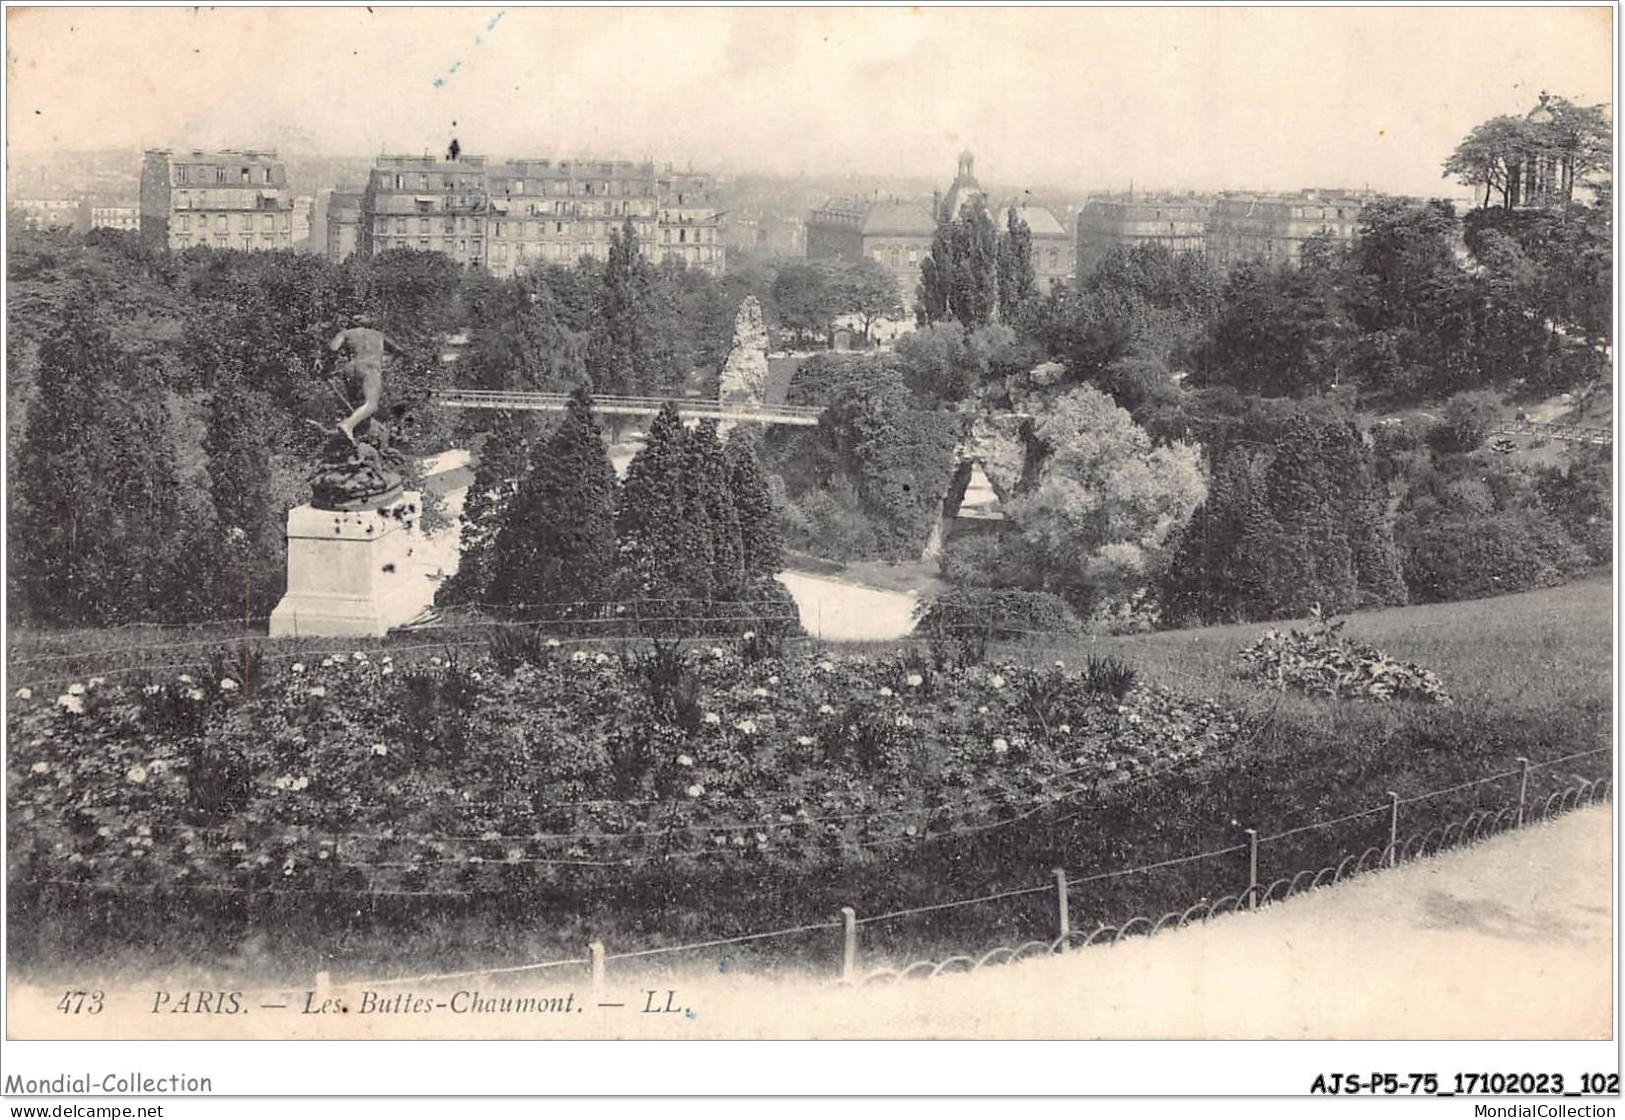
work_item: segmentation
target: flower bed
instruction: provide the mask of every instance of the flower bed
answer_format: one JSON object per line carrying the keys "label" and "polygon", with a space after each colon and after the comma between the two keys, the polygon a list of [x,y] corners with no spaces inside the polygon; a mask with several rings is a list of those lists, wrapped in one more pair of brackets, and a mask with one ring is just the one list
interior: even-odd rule
{"label": "flower bed", "polygon": [[12,875],[93,884],[261,891],[508,891],[519,885],[562,886],[585,869],[633,877],[648,865],[711,863],[725,854],[755,871],[831,870],[938,838],[982,830],[1224,750],[1239,733],[1238,715],[1213,702],[1140,687],[1117,699],[1065,667],[940,667],[918,656],[885,659],[785,656],[750,635],[727,646],[609,651],[539,641],[526,657],[431,658],[410,665],[364,651],[286,665],[273,677],[223,668],[143,681],[90,679],[52,695],[15,694],[9,704]]}

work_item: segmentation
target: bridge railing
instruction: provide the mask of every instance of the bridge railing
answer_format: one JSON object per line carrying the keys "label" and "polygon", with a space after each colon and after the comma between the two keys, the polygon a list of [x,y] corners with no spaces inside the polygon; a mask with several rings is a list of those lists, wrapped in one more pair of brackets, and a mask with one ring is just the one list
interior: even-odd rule
{"label": "bridge railing", "polygon": [[1531,435],[1575,442],[1585,442],[1597,444],[1612,444],[1613,434],[1611,429],[1556,422],[1545,422],[1521,419],[1496,422],[1488,427],[1493,434],[1514,434]]}
{"label": "bridge railing", "polygon": [[[594,406],[602,410],[630,410],[658,412],[669,400],[682,412],[727,416],[734,415],[772,415],[816,420],[823,410],[817,406],[771,405],[753,402],[732,402],[647,396],[605,396],[593,397]],[[453,389],[434,392],[432,399],[450,407],[511,407],[548,409],[564,407],[570,398],[569,394],[544,392]]]}

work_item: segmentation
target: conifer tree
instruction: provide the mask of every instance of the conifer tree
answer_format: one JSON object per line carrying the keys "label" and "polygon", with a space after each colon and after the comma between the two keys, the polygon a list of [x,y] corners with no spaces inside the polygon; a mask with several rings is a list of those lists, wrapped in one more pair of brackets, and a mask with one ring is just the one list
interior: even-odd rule
{"label": "conifer tree", "polygon": [[23,615],[46,623],[107,625],[136,619],[180,617],[187,609],[185,594],[196,573],[184,568],[176,469],[160,388],[115,341],[95,305],[96,295],[86,287],[69,298],[55,331],[41,343],[37,374],[38,395],[30,407],[15,474],[19,492],[12,497],[11,580]]}
{"label": "conifer tree", "polygon": [[753,439],[737,427],[730,435],[726,447],[730,487],[740,530],[742,567],[748,580],[771,579],[783,567],[782,544],[767,483],[754,450]]}
{"label": "conifer tree", "polygon": [[513,500],[496,541],[490,595],[492,601],[516,605],[557,604],[604,600],[608,590],[616,555],[614,523],[615,475],[585,392],[572,396],[558,430],[534,453],[531,468]]}
{"label": "conifer tree", "polygon": [[1341,495],[1349,480],[1347,456],[1336,427],[1298,416],[1289,423],[1277,443],[1267,474],[1270,509],[1280,529],[1271,555],[1267,595],[1272,614],[1297,615],[1318,603],[1325,612],[1347,611],[1358,600],[1354,561]]}
{"label": "conifer tree", "polygon": [[473,480],[468,487],[460,520],[460,557],[457,571],[441,586],[436,601],[442,604],[486,602],[490,589],[496,542],[515,494],[529,470],[533,448],[545,441],[547,433],[537,414],[499,412],[481,446]]}
{"label": "conifer tree", "polygon": [[625,595],[636,598],[689,598],[681,547],[684,536],[684,488],[685,434],[675,405],[667,401],[648,428],[644,447],[630,463],[620,494],[616,520]]}
{"label": "conifer tree", "polygon": [[204,440],[216,524],[210,551],[216,559],[218,609],[228,612],[239,609],[257,617],[269,611],[283,588],[286,558],[283,511],[272,496],[272,407],[268,397],[229,373],[216,382],[209,398],[209,421]]}
{"label": "conifer tree", "polygon": [[695,473],[694,483],[709,524],[712,561],[711,568],[711,593],[717,599],[733,600],[738,597],[745,579],[741,526],[731,485],[729,464],[717,432],[717,422],[713,419],[702,419],[689,434]]}

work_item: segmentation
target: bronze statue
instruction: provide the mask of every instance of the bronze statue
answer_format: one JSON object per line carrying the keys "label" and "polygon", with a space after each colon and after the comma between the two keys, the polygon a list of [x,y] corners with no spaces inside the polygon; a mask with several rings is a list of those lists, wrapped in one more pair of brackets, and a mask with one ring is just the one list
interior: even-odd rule
{"label": "bronze statue", "polygon": [[337,332],[329,344],[330,352],[347,351],[347,358],[333,368],[330,376],[343,379],[332,388],[348,408],[353,396],[338,384],[359,388],[361,400],[337,426],[337,431],[322,450],[322,461],[311,480],[313,492],[312,505],[319,509],[354,510],[387,503],[401,494],[403,457],[391,447],[391,430],[378,419],[384,395],[383,365],[386,352],[403,355],[405,351],[375,328],[358,325]]}

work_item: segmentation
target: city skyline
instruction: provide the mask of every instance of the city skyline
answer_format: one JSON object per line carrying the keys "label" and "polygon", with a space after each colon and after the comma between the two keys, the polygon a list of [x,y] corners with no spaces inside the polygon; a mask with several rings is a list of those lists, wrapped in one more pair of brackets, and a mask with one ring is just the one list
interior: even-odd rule
{"label": "city skyline", "polygon": [[1612,11],[1608,9],[963,9],[644,9],[589,12],[553,9],[79,9],[8,10],[9,145],[18,159],[51,150],[131,147],[275,147],[284,154],[353,155],[440,150],[454,135],[467,153],[652,159],[737,174],[939,177],[944,160],[969,147],[988,181],[1011,185],[1214,190],[1336,186],[1418,195],[1461,194],[1439,167],[1461,136],[1490,115],[1527,112],[1542,89],[1589,104],[1611,100]]}

